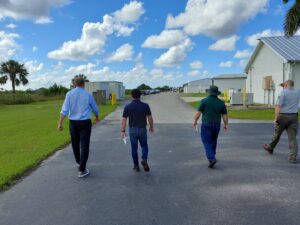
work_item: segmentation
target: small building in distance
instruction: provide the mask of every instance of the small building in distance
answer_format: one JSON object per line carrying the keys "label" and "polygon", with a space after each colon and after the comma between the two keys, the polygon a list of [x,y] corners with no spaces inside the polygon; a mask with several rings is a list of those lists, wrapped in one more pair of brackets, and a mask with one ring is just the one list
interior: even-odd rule
{"label": "small building in distance", "polygon": [[245,71],[247,74],[247,79],[246,84],[247,92],[254,93],[254,102],[257,103],[274,105],[275,104],[279,94],[282,90],[279,84],[289,79],[293,80],[295,84],[295,88],[300,89],[300,36],[287,37],[283,36],[278,36],[276,37],[266,37],[260,38],[257,46],[246,66]]}
{"label": "small building in distance", "polygon": [[94,93],[92,92],[103,91],[105,92],[106,99],[108,99],[111,97],[112,93],[115,93],[117,99],[121,99],[124,97],[125,93],[125,88],[122,82],[114,81],[98,81],[94,82],[85,82],[85,89],[92,94]]}
{"label": "small building in distance", "polygon": [[189,82],[185,84],[183,84],[183,92],[186,93],[204,93],[208,90],[212,83],[211,79],[209,78],[206,78],[202,79]]}
{"label": "small building in distance", "polygon": [[220,74],[222,75],[218,75],[212,78],[212,84],[216,86],[218,86],[219,90],[223,93],[227,88],[229,91],[236,92],[242,92],[245,86],[247,76],[244,74]]}

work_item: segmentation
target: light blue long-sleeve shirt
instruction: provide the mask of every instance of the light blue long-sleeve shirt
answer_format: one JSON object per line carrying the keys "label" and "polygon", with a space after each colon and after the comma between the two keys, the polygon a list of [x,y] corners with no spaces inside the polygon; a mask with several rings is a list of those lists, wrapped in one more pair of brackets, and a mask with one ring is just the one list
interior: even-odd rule
{"label": "light blue long-sleeve shirt", "polygon": [[66,93],[66,97],[60,113],[64,116],[68,116],[70,120],[86,120],[91,118],[91,112],[93,112],[97,117],[99,113],[98,107],[92,95],[89,93],[83,88],[78,87]]}

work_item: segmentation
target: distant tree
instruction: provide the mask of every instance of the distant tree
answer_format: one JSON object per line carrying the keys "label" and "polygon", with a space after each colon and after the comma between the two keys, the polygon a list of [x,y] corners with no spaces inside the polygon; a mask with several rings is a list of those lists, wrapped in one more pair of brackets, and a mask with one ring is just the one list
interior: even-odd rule
{"label": "distant tree", "polygon": [[164,91],[170,91],[171,89],[171,87],[170,87],[166,85],[162,87],[160,87],[154,88],[163,92]]}
{"label": "distant tree", "polygon": [[137,88],[137,89],[142,90],[149,90],[153,89],[149,86],[143,83],[144,84],[139,85]]}
{"label": "distant tree", "polygon": [[24,64],[20,64],[16,61],[12,60],[9,60],[9,61],[2,63],[0,67],[0,84],[5,84],[9,78],[12,84],[12,90],[14,94],[15,92],[15,87],[20,85],[21,84],[25,85],[29,82],[27,78],[25,77],[29,74],[24,66]]}
{"label": "distant tree", "polygon": [[[292,36],[296,33],[300,26],[300,0],[294,0],[294,4],[292,6],[288,11],[286,14],[284,22],[284,31],[286,36]],[[284,5],[285,4],[289,2],[289,0],[283,0]]]}
{"label": "distant tree", "polygon": [[55,82],[53,85],[48,88],[48,94],[53,96],[54,95],[58,95],[67,93],[69,89],[61,85],[57,85]]}
{"label": "distant tree", "polygon": [[83,78],[85,82],[89,82],[88,78],[86,78],[88,77],[83,74],[77,74],[79,75],[75,75],[71,82],[70,88],[73,89],[71,88],[75,88],[75,86],[74,82],[76,78]]}

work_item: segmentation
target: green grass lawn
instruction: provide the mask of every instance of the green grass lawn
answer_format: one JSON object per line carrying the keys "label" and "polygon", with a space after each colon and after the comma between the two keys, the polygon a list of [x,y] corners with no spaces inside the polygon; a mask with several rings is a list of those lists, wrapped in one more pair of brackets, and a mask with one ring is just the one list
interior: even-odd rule
{"label": "green grass lawn", "polygon": [[180,96],[183,97],[206,97],[209,95],[206,93],[181,93]]}
{"label": "green grass lawn", "polygon": [[[0,190],[13,183],[15,179],[19,177],[29,170],[36,166],[44,159],[66,144],[70,142],[70,139],[68,131],[68,120],[64,120],[64,131],[60,132],[56,131],[59,114],[63,101],[59,100],[53,101],[41,102],[24,105],[0,105],[0,125],[1,123],[0,136],[1,139],[0,144]],[[100,106],[100,118],[102,119],[117,107],[108,104],[104,106]]]}
{"label": "green grass lawn", "polygon": [[[232,110],[228,109],[228,114],[229,118],[240,119],[259,120],[274,120],[274,109],[256,109],[238,110]],[[189,103],[191,106],[197,109],[199,105],[199,104],[198,100],[197,102],[193,102]]]}

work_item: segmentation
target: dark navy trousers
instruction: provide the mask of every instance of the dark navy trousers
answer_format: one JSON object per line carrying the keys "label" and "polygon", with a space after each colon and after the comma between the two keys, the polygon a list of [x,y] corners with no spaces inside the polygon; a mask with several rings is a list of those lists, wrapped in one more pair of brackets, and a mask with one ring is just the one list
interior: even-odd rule
{"label": "dark navy trousers", "polygon": [[214,160],[216,160],[216,153],[217,141],[220,129],[220,123],[202,123],[201,128],[201,137],[205,150],[206,156],[209,161]]}
{"label": "dark navy trousers", "polygon": [[91,132],[92,124],[90,119],[88,120],[70,120],[70,124],[69,126],[73,151],[76,162],[79,164],[79,171],[85,171],[87,162],[89,155],[89,149]]}

